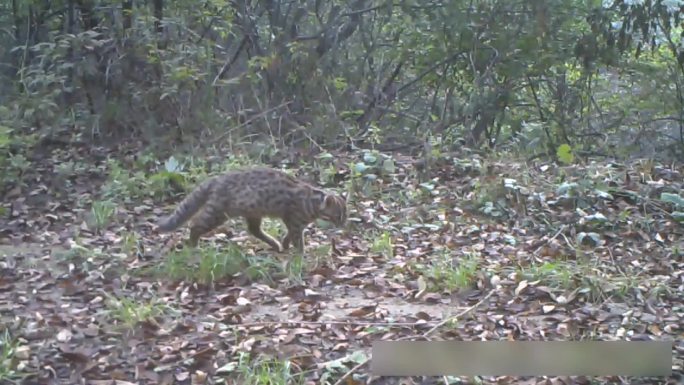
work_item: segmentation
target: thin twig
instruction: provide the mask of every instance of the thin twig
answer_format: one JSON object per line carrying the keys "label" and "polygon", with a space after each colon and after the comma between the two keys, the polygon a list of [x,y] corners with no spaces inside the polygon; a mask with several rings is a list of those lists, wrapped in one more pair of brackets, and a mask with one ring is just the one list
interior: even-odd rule
{"label": "thin twig", "polygon": [[325,149],[311,137],[311,135],[304,129],[305,130],[301,130],[301,131],[307,139],[317,147],[321,152],[325,152]]}
{"label": "thin twig", "polygon": [[221,69],[217,74],[212,83],[212,86],[216,86],[217,83],[229,69],[236,60],[246,45],[248,39],[247,35],[245,35],[239,45],[234,55],[226,60]]}
{"label": "thin twig", "polygon": [[406,322],[379,322],[355,321],[349,320],[351,321],[258,321],[239,324],[238,326],[252,327],[261,326],[277,326],[290,324],[301,325],[339,325],[360,326],[383,327],[409,327],[426,326],[428,323]]}
{"label": "thin twig", "polygon": [[159,370],[166,370],[171,369],[175,366],[178,365],[187,360],[189,360],[215,349],[214,347],[207,347],[187,356],[170,363],[161,366],[156,369]]}
{"label": "thin twig", "polygon": [[566,226],[567,225],[562,225],[558,231],[550,238],[548,239],[533,252],[535,255],[545,246],[549,244],[554,240],[565,230]]}
{"label": "thin twig", "polygon": [[[493,288],[488,294],[475,304],[468,308],[467,308],[455,315],[442,320],[426,332],[420,335],[413,335],[399,338],[394,341],[399,341],[406,340],[418,337],[419,338],[427,338],[431,334],[442,326],[451,321],[462,317],[476,308],[486,301],[488,298],[492,296],[495,290]],[[357,371],[368,363],[372,358],[366,358],[363,362],[359,363],[337,380],[334,385],[340,385],[344,383],[346,379],[353,375]]]}
{"label": "thin twig", "polygon": [[470,307],[465,309],[459,313],[454,316],[449,317],[440,322],[426,332],[421,335],[423,337],[427,337],[435,331],[447,323],[459,318],[466,314],[470,312],[481,305],[481,304],[492,296],[494,292],[493,288],[488,294],[475,304]]}
{"label": "thin twig", "polygon": [[228,130],[220,135],[213,140],[217,142],[221,140],[226,136],[238,129],[244,126],[261,117],[270,112],[278,109],[288,105],[293,102],[289,101],[263,111],[251,117],[242,123]]}

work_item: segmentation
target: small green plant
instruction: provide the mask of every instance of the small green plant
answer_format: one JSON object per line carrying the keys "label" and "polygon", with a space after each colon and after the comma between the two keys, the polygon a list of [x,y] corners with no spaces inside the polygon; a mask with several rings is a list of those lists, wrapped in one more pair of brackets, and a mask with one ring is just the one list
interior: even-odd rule
{"label": "small green plant", "polygon": [[115,213],[116,209],[116,205],[112,202],[107,200],[108,201],[99,201],[93,202],[91,209],[92,222],[91,226],[95,228],[95,230],[99,231],[106,227],[106,226],[110,224],[111,220]]}
{"label": "small green plant", "polygon": [[83,163],[77,162],[71,161],[73,160],[68,160],[55,165],[54,168],[55,173],[63,177],[70,177],[86,171],[87,169],[87,165]]}
{"label": "small green plant", "polygon": [[[624,277],[615,279],[616,291],[619,296],[625,296],[632,290],[638,287],[642,282],[641,277],[629,276]],[[667,287],[663,285],[658,285],[653,290],[653,294],[657,295],[661,293],[663,288]]]}
{"label": "small green plant", "polygon": [[13,135],[13,131],[10,127],[3,126],[0,120],[0,166],[4,170],[0,176],[0,189],[6,184],[22,183],[23,177],[26,171],[30,168],[31,164],[25,156],[20,153],[12,154],[9,150],[12,145],[18,144],[24,146],[29,145],[20,142],[17,139],[20,135]]}
{"label": "small green plant", "polygon": [[19,374],[16,370],[16,354],[18,346],[18,341],[10,335],[9,329],[4,329],[0,335],[0,383],[5,383],[5,381],[11,383],[19,378]]}
{"label": "small green plant", "polygon": [[611,279],[606,280],[605,277],[601,277],[594,274],[582,276],[581,283],[579,284],[583,289],[588,301],[595,304],[601,303],[607,301],[611,292],[620,295],[627,292],[627,287],[620,288],[620,286],[616,286],[614,281]]}
{"label": "small green plant", "polygon": [[378,152],[366,152],[363,157],[363,161],[355,162],[350,163],[351,176],[350,181],[351,185],[349,191],[353,194],[360,193],[367,197],[375,196],[380,194],[381,180],[380,176],[394,171],[394,164],[392,160],[387,160],[387,170],[382,164],[378,164]]}
{"label": "small green plant", "polygon": [[269,218],[264,218],[262,221],[262,229],[265,233],[278,239],[282,239],[284,235],[285,231],[284,227],[280,221]]}
{"label": "small green plant", "polygon": [[451,291],[468,288],[472,286],[476,278],[477,268],[479,264],[479,255],[475,254],[467,254],[459,258],[454,258],[446,249],[441,253],[436,255],[436,258],[432,261],[430,266],[422,268],[423,274],[429,278],[432,283],[432,291],[442,290]]}
{"label": "small green plant", "polygon": [[[145,169],[141,169],[130,171],[121,166],[117,161],[109,161],[107,167],[109,171],[109,175],[108,180],[104,187],[104,197],[111,200],[124,201],[134,199],[141,199],[147,197],[158,199],[166,198],[176,192],[185,190],[187,183],[187,174],[184,170],[184,166],[179,163],[175,158],[171,157],[164,163],[163,168],[158,171],[151,174],[146,173]],[[150,160],[140,161],[136,162],[139,166],[146,165],[151,162]]]}
{"label": "small green plant", "polygon": [[507,206],[506,195],[506,186],[501,181],[497,181],[485,179],[480,179],[475,183],[474,190],[479,211],[488,216],[496,218],[501,217],[505,215]]}
{"label": "small green plant", "polygon": [[284,361],[268,358],[261,358],[257,360],[251,360],[249,354],[240,351],[237,362],[233,362],[219,369],[218,374],[229,374],[239,383],[247,385],[299,385],[305,383],[303,373],[299,373],[293,366],[290,361]]}
{"label": "small green plant", "polygon": [[154,153],[150,152],[145,152],[143,153],[139,153],[135,161],[134,162],[134,166],[139,169],[146,169],[150,167],[156,163],[157,158]]}
{"label": "small green plant", "polygon": [[169,197],[175,192],[184,191],[186,185],[184,176],[182,174],[165,171],[161,171],[151,175],[148,180],[148,191],[151,196],[157,199],[163,199]]}
{"label": "small green plant", "polygon": [[55,256],[58,260],[82,265],[85,270],[88,270],[90,262],[87,261],[102,257],[106,255],[98,248],[91,248],[83,246],[77,238],[67,251],[55,251]]}
{"label": "small green plant", "polygon": [[129,298],[117,298],[113,296],[108,296],[106,303],[108,313],[119,323],[126,328],[132,328],[141,322],[149,321],[164,314],[165,310],[168,306],[154,300],[142,302],[137,302],[133,299]]}
{"label": "small green plant", "polygon": [[574,157],[571,146],[567,144],[561,144],[557,149],[556,155],[557,155],[558,160],[562,163],[567,165],[573,163],[574,159]]}
{"label": "small green plant", "polygon": [[[327,362],[323,364],[323,373],[321,376],[320,383],[325,384],[334,383],[336,378],[338,378],[343,375],[348,371],[348,366],[354,366],[359,365],[367,361],[368,357],[363,350],[356,350],[342,357]],[[367,332],[368,328],[364,331]]]}
{"label": "small green plant", "polygon": [[173,157],[170,157],[164,164],[163,169],[151,175],[147,180],[149,193],[152,197],[160,199],[170,196],[173,192],[180,191],[184,191],[186,187],[186,178],[183,172],[185,167]]}
{"label": "small green plant", "polygon": [[393,258],[393,247],[392,238],[390,232],[384,231],[378,236],[373,239],[370,249],[371,253],[375,254],[380,255],[386,258]]}
{"label": "small green plant", "polygon": [[550,262],[545,262],[539,265],[533,264],[525,268],[520,267],[518,271],[518,278],[530,281],[539,281],[541,285],[569,292],[580,289],[588,302],[599,303],[611,296],[622,297],[642,282],[640,277],[628,275],[622,276],[608,276],[601,273],[597,266],[585,263],[583,258],[576,258],[572,260],[566,260]]}
{"label": "small green plant", "polygon": [[[191,248],[185,247],[179,250],[172,250],[161,263],[150,270],[155,274],[161,277],[165,277],[172,280],[190,280],[194,279],[194,274],[195,270],[190,263],[193,255]],[[144,272],[148,272],[148,269],[144,269]]]}
{"label": "small green plant", "polygon": [[314,258],[317,263],[320,259],[323,259],[330,255],[332,248],[333,247],[329,244],[324,244],[316,246],[310,249],[310,253]]}
{"label": "small green plant", "polygon": [[316,156],[316,160],[313,168],[320,170],[320,177],[323,184],[332,184],[334,181],[335,175],[339,172],[334,162],[335,158],[331,153],[325,152]]}
{"label": "small green plant", "polygon": [[290,259],[287,265],[285,273],[286,273],[289,279],[294,281],[298,283],[302,283],[303,279],[303,275],[305,268],[305,260],[302,255],[296,254]]}
{"label": "small green plant", "polygon": [[415,197],[420,201],[427,203],[428,202],[433,202],[436,196],[438,196],[440,193],[439,189],[434,180],[430,180],[419,184],[417,189],[415,193]]}
{"label": "small green plant", "polygon": [[242,167],[247,166],[255,166],[256,161],[243,154],[238,153],[234,154],[227,158],[225,162],[221,164],[217,172],[223,172]]}
{"label": "small green plant", "polygon": [[132,173],[128,170],[121,166],[119,162],[111,160],[106,164],[109,171],[108,179],[103,188],[104,198],[112,200],[121,200],[141,198],[146,194],[146,179],[144,172],[140,171]]}
{"label": "small green plant", "polygon": [[121,250],[124,254],[129,255],[136,251],[137,251],[139,240],[138,236],[133,232],[125,232],[122,236],[120,244]]}
{"label": "small green plant", "polygon": [[239,264],[245,260],[244,255],[236,246],[230,245],[228,253],[223,253],[217,248],[209,248],[201,252],[199,264],[195,272],[195,280],[202,284],[210,284],[216,281],[236,274],[240,269]]}
{"label": "small green plant", "polygon": [[521,278],[531,281],[543,281],[546,286],[568,289],[572,288],[574,284],[574,277],[576,268],[569,263],[556,261],[554,262],[545,262],[540,265],[534,264],[525,269],[521,268],[520,273]]}
{"label": "small green plant", "polygon": [[213,246],[208,246],[195,248],[185,247],[178,251],[173,251],[157,269],[158,274],[176,280],[187,280],[209,285],[216,281],[229,277],[242,272],[250,278],[257,276],[269,276],[261,273],[260,263],[255,263],[253,257],[245,255],[238,245],[230,244],[225,248],[220,248]]}
{"label": "small green plant", "polygon": [[664,202],[669,203],[673,206],[674,210],[671,215],[677,221],[684,224],[684,198],[677,194],[673,193],[669,193],[663,192],[661,195],[660,200]]}
{"label": "small green plant", "polygon": [[275,276],[284,276],[283,267],[281,263],[272,257],[267,255],[259,256],[261,255],[256,255],[247,257],[247,263],[248,265],[244,272],[245,276],[252,281],[265,281],[269,283],[274,283]]}
{"label": "small green plant", "polygon": [[11,169],[15,171],[20,179],[30,167],[32,163],[22,154],[13,154],[8,158]]}

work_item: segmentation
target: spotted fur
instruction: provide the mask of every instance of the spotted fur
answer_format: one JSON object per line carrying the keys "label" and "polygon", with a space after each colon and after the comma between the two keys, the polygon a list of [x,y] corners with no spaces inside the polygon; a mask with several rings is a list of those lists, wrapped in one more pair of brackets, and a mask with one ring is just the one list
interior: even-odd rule
{"label": "spotted fur", "polygon": [[[304,248],[303,230],[318,218],[329,221],[338,226],[342,226],[347,220],[346,200],[340,196],[323,190],[298,180],[282,171],[263,167],[258,167],[231,171],[208,179],[201,183],[178,205],[173,213],[157,223],[157,229],[162,232],[173,231],[189,220],[191,221],[188,245],[197,246],[200,237],[222,225],[228,217],[244,217],[249,232],[272,247],[276,251],[288,249],[291,243],[302,253]],[[263,217],[280,218],[287,228],[287,233],[281,242],[264,233],[260,227]]]}

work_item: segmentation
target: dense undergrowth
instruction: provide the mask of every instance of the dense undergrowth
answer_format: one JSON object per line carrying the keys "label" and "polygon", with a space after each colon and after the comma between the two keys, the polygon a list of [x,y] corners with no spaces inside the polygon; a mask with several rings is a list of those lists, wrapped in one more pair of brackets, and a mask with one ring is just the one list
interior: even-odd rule
{"label": "dense undergrowth", "polygon": [[[3,341],[2,377],[8,381],[41,382],[48,377],[99,380],[112,377],[152,383],[174,376],[179,383],[204,380],[254,384],[334,382],[368,358],[371,340],[406,337],[441,324],[430,338],[479,339],[485,330],[487,339],[515,338],[519,340],[676,339],[682,321],[682,258],[681,197],[682,171],[648,161],[629,164],[594,162],[563,167],[549,162],[527,163],[463,153],[433,160],[428,174],[422,158],[375,151],[320,154],[312,161],[286,167],[297,176],[350,194],[350,224],[341,232],[320,222],[309,228],[305,255],[275,254],[247,234],[241,221],[228,221],[224,230],[202,241],[199,250],[172,247],[183,235],[161,236],[150,225],[199,180],[223,170],[269,161],[230,155],[210,166],[196,157],[157,159],[144,151],[116,159],[117,151],[88,158],[76,152],[58,152],[31,165],[23,176],[26,186],[3,206],[9,213],[2,226],[7,248],[5,260],[2,296],[9,312],[3,312],[3,322],[9,326]],[[62,185],[40,186],[55,164],[73,164]],[[457,320],[448,318],[484,296],[486,301]],[[274,236],[283,230],[279,221],[268,221],[264,228]],[[681,345],[674,344],[674,370],[681,371]],[[350,376],[361,379],[369,373],[363,368]],[[59,317],[59,323],[40,321],[48,317]]]}

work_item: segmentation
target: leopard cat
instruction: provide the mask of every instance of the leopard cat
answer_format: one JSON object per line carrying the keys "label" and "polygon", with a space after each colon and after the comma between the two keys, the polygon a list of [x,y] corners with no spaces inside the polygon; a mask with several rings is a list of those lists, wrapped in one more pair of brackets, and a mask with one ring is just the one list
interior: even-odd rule
{"label": "leopard cat", "polygon": [[[219,227],[230,217],[241,217],[245,220],[249,233],[271,246],[275,251],[280,252],[289,248],[292,243],[300,253],[304,251],[304,228],[317,219],[324,219],[339,227],[343,226],[347,219],[347,202],[342,196],[328,192],[296,179],[282,171],[265,167],[231,170],[203,181],[179,204],[171,215],[160,220],[157,224],[158,231],[163,232],[173,231],[192,218],[189,238],[186,243],[193,247],[197,246],[199,239]],[[263,217],[280,218],[284,223],[288,231],[281,242],[262,231],[261,224]]]}

